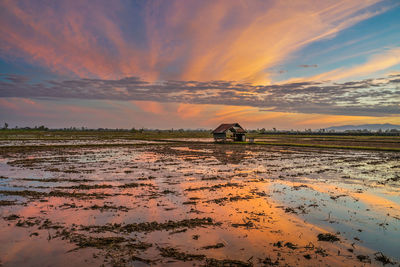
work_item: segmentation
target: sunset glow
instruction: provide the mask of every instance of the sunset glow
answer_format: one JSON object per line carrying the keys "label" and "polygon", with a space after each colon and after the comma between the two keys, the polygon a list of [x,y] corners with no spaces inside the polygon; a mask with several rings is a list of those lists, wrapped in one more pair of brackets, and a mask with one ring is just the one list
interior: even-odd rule
{"label": "sunset glow", "polygon": [[400,124],[399,74],[400,70],[400,25],[398,21],[400,7],[397,1],[299,1],[288,4],[284,1],[186,1],[54,1],[20,1],[2,0],[0,4],[0,120],[8,122],[12,127],[42,125],[53,127],[73,126],[127,128],[136,127],[159,128],[212,128],[224,121],[240,121],[247,128],[313,129],[345,124],[390,123]]}

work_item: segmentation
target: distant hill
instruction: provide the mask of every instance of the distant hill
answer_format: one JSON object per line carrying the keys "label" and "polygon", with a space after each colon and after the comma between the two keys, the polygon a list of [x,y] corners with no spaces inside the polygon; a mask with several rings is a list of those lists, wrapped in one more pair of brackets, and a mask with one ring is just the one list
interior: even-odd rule
{"label": "distant hill", "polygon": [[337,126],[326,128],[327,131],[332,130],[340,132],[345,131],[358,130],[362,130],[366,129],[370,131],[377,131],[380,129],[383,131],[394,129],[400,130],[400,125],[388,124],[364,124],[362,125],[349,125]]}

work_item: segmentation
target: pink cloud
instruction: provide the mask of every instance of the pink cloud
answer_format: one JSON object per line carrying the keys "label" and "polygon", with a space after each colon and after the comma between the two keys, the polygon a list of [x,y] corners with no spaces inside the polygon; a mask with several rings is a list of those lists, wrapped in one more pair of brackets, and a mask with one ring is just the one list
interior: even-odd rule
{"label": "pink cloud", "polygon": [[[20,57],[34,64],[38,63],[57,73],[82,77],[119,78],[129,76],[140,76],[146,80],[169,79],[197,80],[201,81],[217,79],[269,83],[269,74],[267,69],[285,60],[296,51],[312,42],[333,36],[345,29],[382,11],[372,12],[368,9],[379,1],[312,1],[292,2],[289,6],[283,1],[186,1],[178,0],[165,3],[157,1],[146,1],[143,13],[143,25],[130,25],[128,30],[125,25],[131,22],[123,2],[113,1],[111,5],[108,1],[92,3],[75,1],[57,1],[49,3],[5,0],[0,2],[2,13],[0,20],[0,49],[4,55],[10,58]],[[131,33],[134,29],[144,31],[137,37]]]}
{"label": "pink cloud", "polygon": [[0,98],[0,107],[4,108],[5,109],[18,110],[19,108],[17,104],[15,103],[13,102],[15,101],[10,101],[10,99]]}
{"label": "pink cloud", "polygon": [[212,105],[206,105],[192,104],[188,104],[180,103],[176,111],[178,116],[183,119],[190,119],[195,118],[202,117],[202,115],[205,111],[210,109]]}
{"label": "pink cloud", "polygon": [[37,110],[42,109],[42,105],[30,99],[26,98],[0,98],[0,106],[4,107],[5,108],[12,109],[18,111],[26,109],[35,109]]}
{"label": "pink cloud", "polygon": [[[127,76],[142,73],[135,64],[138,60],[140,55],[133,45],[122,38],[118,28],[110,17],[106,17],[107,9],[116,9],[109,6],[94,6],[82,5],[78,2],[61,1],[50,5],[43,5],[25,2],[19,5],[17,1],[1,1],[0,6],[7,15],[0,18],[1,27],[0,31],[3,44],[1,48],[9,56],[22,57],[33,63],[39,63],[47,67],[52,71],[64,74],[73,74],[83,78],[93,76],[103,78],[111,78]],[[113,55],[108,48],[103,46],[99,40],[99,32],[103,33],[112,42],[111,46],[116,48],[117,54]],[[90,11],[91,17],[86,16]],[[57,3],[61,6],[56,8]]]}
{"label": "pink cloud", "polygon": [[159,115],[164,113],[164,109],[161,103],[152,101],[132,101],[132,103],[136,105],[138,107],[143,111],[150,113],[157,114]]}
{"label": "pink cloud", "polygon": [[169,103],[165,104],[149,101],[138,101],[122,103],[118,101],[91,101],[93,106],[84,106],[80,103],[68,100],[62,102],[51,100],[35,100],[37,105],[25,104],[30,102],[30,99],[8,98],[0,98],[0,121],[7,122],[14,125],[25,126],[45,125],[51,127],[85,126],[94,128],[103,127],[142,128],[140,127],[169,129],[173,128],[201,128],[211,129],[222,123],[238,122],[247,128],[264,128],[297,129],[327,127],[333,125],[357,123],[357,124],[374,123],[392,123],[396,124],[399,120],[399,116],[376,117],[362,116],[350,116],[315,114],[292,113],[261,111],[256,107],[216,105],[187,104]]}

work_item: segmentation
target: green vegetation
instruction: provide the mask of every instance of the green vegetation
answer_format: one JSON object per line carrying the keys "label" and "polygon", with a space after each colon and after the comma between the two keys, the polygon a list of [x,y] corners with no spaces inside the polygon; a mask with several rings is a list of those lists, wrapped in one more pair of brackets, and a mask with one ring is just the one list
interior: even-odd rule
{"label": "green vegetation", "polygon": [[117,140],[121,139],[128,140],[155,140],[173,138],[208,138],[212,137],[210,131],[182,130],[117,130],[119,129],[110,130],[42,130],[38,128],[36,129],[3,129],[0,132],[0,140]]}
{"label": "green vegetation", "polygon": [[[132,146],[139,146],[143,144],[130,144],[126,142],[137,140],[154,141],[165,141],[185,143],[195,143],[196,141],[179,139],[191,139],[208,138],[211,143],[212,139],[211,131],[201,130],[135,130],[124,130],[120,129],[108,130],[101,129],[95,130],[79,130],[75,129],[59,130],[44,130],[39,127],[35,129],[8,129],[4,127],[0,132],[0,141],[4,141],[2,148],[10,152],[17,152],[21,150],[44,150],[51,149],[82,148]],[[250,131],[247,135],[248,138],[254,138],[255,142],[252,145],[259,145],[309,147],[333,149],[352,149],[363,150],[400,151],[400,136],[392,135],[332,135],[332,133],[323,134],[297,133],[278,133],[269,134],[258,131]],[[11,144],[11,141],[33,141],[20,145],[20,143]],[[247,142],[234,142],[236,144],[250,144]],[[227,142],[223,144],[232,144],[233,142]],[[68,143],[68,141],[73,141],[73,143]],[[80,144],[75,142],[80,140]],[[7,141],[10,141],[9,146]]]}
{"label": "green vegetation", "polygon": [[311,144],[291,143],[271,143],[261,142],[257,142],[254,144],[263,145],[286,146],[299,147],[309,147],[318,148],[339,149],[345,149],[366,150],[376,150],[387,151],[400,152],[400,148],[380,147],[359,146],[355,146],[337,145],[331,145],[315,144]]}

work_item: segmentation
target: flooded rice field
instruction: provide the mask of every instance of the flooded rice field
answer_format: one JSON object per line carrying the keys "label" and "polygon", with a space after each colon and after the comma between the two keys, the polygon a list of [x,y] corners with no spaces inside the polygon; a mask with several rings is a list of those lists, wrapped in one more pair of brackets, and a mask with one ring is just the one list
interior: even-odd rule
{"label": "flooded rice field", "polygon": [[330,266],[400,265],[400,153],[388,152],[233,144],[175,143],[137,143],[108,146],[83,147],[78,145],[58,147],[53,145],[14,149],[10,146],[0,149],[0,266],[69,266],[73,265],[110,266]]}
{"label": "flooded rice field", "polygon": [[126,144],[142,144],[155,143],[159,143],[159,142],[148,140],[137,140],[117,139],[113,140],[83,139],[82,140],[76,139],[46,139],[42,140],[38,139],[19,139],[15,140],[0,140],[0,147],[17,146],[49,146],[62,145],[66,146],[77,145],[103,145]]}

